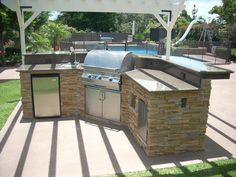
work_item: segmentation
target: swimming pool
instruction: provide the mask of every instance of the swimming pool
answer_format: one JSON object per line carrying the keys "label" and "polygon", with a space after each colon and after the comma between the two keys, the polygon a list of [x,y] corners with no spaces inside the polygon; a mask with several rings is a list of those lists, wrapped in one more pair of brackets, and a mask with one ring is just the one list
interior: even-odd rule
{"label": "swimming pool", "polygon": [[[137,46],[128,46],[126,50],[127,51],[131,52],[135,54],[146,55],[157,55],[158,53],[157,49],[155,48],[157,47],[153,47]],[[109,45],[108,50],[115,51],[125,51],[125,47],[123,46],[110,46]]]}

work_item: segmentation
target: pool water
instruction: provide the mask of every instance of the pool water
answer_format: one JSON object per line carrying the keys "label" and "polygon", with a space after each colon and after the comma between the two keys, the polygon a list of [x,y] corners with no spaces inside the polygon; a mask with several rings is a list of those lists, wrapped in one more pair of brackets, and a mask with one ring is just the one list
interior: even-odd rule
{"label": "pool water", "polygon": [[[147,48],[138,46],[128,46],[126,51],[127,51],[131,52],[135,54],[146,55],[157,55],[158,53],[158,51],[154,49]],[[109,47],[108,50],[115,51],[125,51],[125,47],[123,46],[115,46],[113,47]]]}

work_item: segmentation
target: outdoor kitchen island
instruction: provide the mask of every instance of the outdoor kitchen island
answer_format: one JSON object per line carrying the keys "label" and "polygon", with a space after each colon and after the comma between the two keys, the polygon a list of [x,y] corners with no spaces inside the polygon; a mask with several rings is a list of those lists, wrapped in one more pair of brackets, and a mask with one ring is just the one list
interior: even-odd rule
{"label": "outdoor kitchen island", "polygon": [[205,132],[208,115],[208,110],[211,86],[210,80],[203,80],[202,83],[201,88],[196,87],[159,70],[141,69],[128,72],[123,76],[122,95],[122,122],[128,125],[130,130],[140,145],[144,147],[145,151],[148,155],[166,154],[179,153],[179,152],[203,150]]}
{"label": "outdoor kitchen island", "polygon": [[[23,115],[24,118],[31,118],[35,117],[39,118],[44,117],[64,117],[66,118],[77,117],[78,115],[83,116],[84,114],[84,87],[82,83],[81,77],[83,69],[82,70],[81,64],[77,65],[69,64],[32,64],[30,65],[21,66],[18,70],[20,72],[21,88]],[[44,114],[39,115],[35,115],[35,101],[37,101],[33,98],[38,96],[33,94],[33,77],[36,76],[39,78],[54,76],[59,76],[59,100],[60,108],[59,115],[52,116],[42,115]],[[45,111],[45,109],[50,109],[54,106],[49,102],[53,100],[51,100],[49,95],[42,96],[42,101],[38,103],[39,107]],[[45,83],[46,86],[51,83]],[[43,92],[47,92],[46,88]]]}
{"label": "outdoor kitchen island", "polygon": [[[124,59],[117,59],[110,58],[111,62],[116,63],[122,73],[118,72],[118,69],[107,68],[104,70],[105,63],[101,68],[96,68],[90,65],[86,65],[86,56],[85,59],[85,64],[37,64],[21,66],[18,70],[20,72],[23,113],[23,118],[46,117],[45,115],[38,117],[35,113],[34,97],[39,96],[33,93],[34,89],[34,78],[39,79],[46,77],[53,82],[56,80],[50,76],[58,78],[58,91],[60,110],[60,114],[48,117],[83,119],[93,118],[110,123],[119,124],[123,126],[128,127],[138,144],[142,146],[147,155],[158,155],[203,150],[204,148],[204,140],[208,115],[208,110],[211,87],[211,79],[226,79],[230,77],[231,71],[204,64],[204,63],[199,64],[192,60],[193,67],[189,67],[191,62],[186,57],[184,63],[180,63],[179,58],[173,58],[173,60],[168,60],[156,57],[140,56],[141,57],[132,56],[128,53],[119,56]],[[93,116],[87,115],[94,112],[90,110],[90,106],[92,98],[97,102],[101,101],[101,109],[107,104],[103,101],[108,98],[115,98],[116,102],[109,102],[111,108],[114,103],[116,110],[109,109],[105,110],[108,117]],[[43,90],[45,98],[48,98],[49,91],[40,86],[39,90]],[[43,103],[48,104],[48,99],[44,103],[41,99],[38,103],[40,106],[45,107]],[[101,69],[112,74],[108,77],[102,73]],[[114,111],[116,116],[114,120],[108,110]],[[88,56],[97,55],[93,50]],[[106,84],[105,81],[109,82],[109,88],[105,88]],[[95,76],[95,71],[98,71],[101,75]],[[101,58],[97,60],[99,65],[101,65]],[[87,64],[91,64],[91,60],[87,60]],[[91,97],[90,93],[96,96]],[[90,101],[86,102],[89,96]],[[98,88],[97,86],[97,84],[101,83]],[[84,71],[85,65],[87,69]],[[104,52],[97,52],[101,54]]]}

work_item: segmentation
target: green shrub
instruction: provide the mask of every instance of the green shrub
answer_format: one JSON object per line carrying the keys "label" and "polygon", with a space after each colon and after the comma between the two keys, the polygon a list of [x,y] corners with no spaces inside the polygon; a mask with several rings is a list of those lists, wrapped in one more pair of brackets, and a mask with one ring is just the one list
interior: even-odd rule
{"label": "green shrub", "polygon": [[231,50],[231,54],[232,56],[236,56],[236,48],[232,48]]}
{"label": "green shrub", "polygon": [[20,55],[21,53],[21,49],[19,48],[8,47],[10,48],[6,48],[5,51],[5,56],[7,57],[15,55]]}
{"label": "green shrub", "polygon": [[0,66],[3,66],[4,65],[5,57],[4,56],[0,56]]}
{"label": "green shrub", "polygon": [[138,40],[139,41],[143,41],[145,39],[145,35],[140,33],[141,34],[138,34],[134,35],[134,39]]}
{"label": "green shrub", "polygon": [[236,61],[236,48],[232,48],[231,51],[231,61]]}
{"label": "green shrub", "polygon": [[0,59],[0,66],[11,65],[15,65],[21,63],[21,55],[17,54],[14,54],[10,56],[1,56]]}

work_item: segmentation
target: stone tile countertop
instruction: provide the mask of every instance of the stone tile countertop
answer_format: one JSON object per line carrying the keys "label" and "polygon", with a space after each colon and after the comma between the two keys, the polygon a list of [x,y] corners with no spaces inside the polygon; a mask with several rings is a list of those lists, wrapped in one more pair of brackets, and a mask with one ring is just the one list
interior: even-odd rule
{"label": "stone tile countertop", "polygon": [[60,63],[58,64],[42,64],[26,65],[21,65],[17,70],[17,72],[21,72],[34,71],[46,71],[63,70],[79,69],[83,69],[81,62],[80,64],[64,63]]}
{"label": "stone tile countertop", "polygon": [[137,70],[135,70],[127,72],[126,71],[126,75],[148,91],[150,92],[163,91],[169,91],[188,90],[196,90],[200,89],[196,87],[183,81],[168,74],[159,70],[141,69]]}

